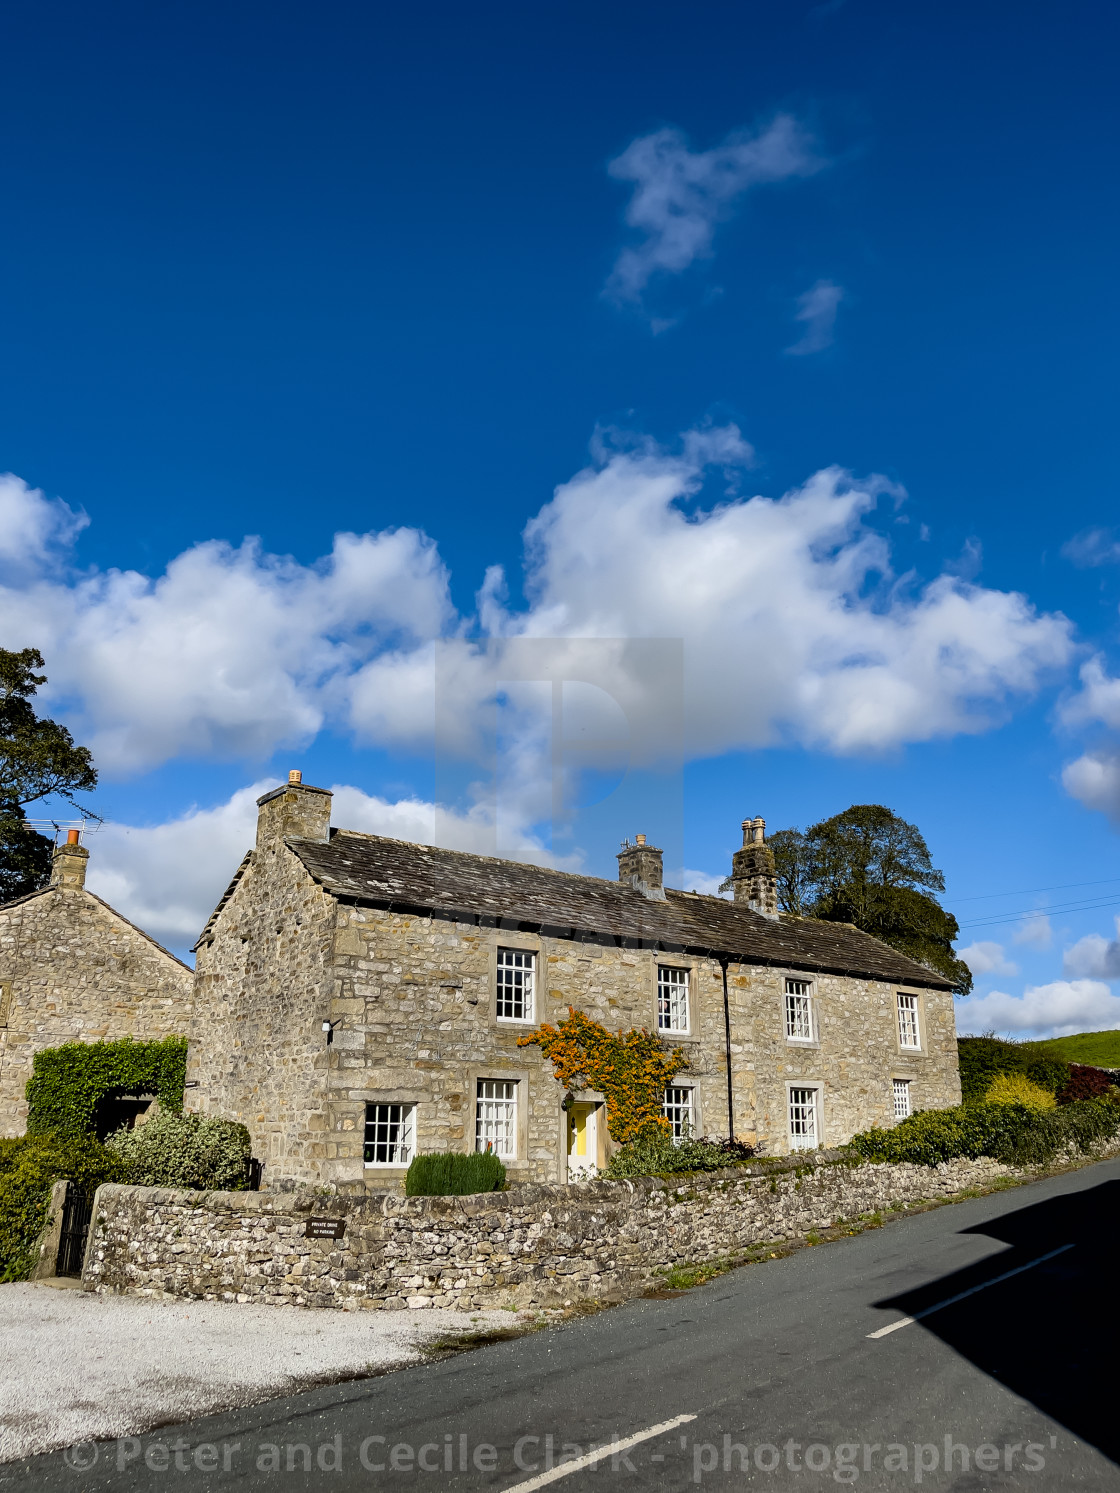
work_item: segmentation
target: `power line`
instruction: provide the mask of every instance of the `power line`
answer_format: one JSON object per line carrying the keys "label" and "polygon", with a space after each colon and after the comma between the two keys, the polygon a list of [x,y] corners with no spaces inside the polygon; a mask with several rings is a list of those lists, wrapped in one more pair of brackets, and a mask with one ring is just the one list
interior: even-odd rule
{"label": "power line", "polygon": [[1088,910],[1101,910],[1117,905],[1116,896],[1110,896],[1105,898],[1086,902],[1076,902],[1043,908],[1024,909],[1014,913],[1006,913],[995,917],[967,922],[960,925],[962,929],[997,925],[1016,922],[1026,918],[1048,916],[1052,914],[1062,914]]}
{"label": "power line", "polygon": [[1000,893],[984,894],[961,898],[953,898],[954,903],[960,903],[978,900],[989,900],[1007,896],[1029,895],[1056,890],[1069,889],[1076,887],[1109,884],[1120,882],[1120,877],[1115,878],[1107,878],[1097,881],[1063,884],[1048,887],[1025,889]]}

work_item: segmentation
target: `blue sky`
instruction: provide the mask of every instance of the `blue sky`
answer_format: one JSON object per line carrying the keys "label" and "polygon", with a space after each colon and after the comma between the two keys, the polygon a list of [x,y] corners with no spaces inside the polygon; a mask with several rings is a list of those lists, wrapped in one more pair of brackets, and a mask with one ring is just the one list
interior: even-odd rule
{"label": "blue sky", "polygon": [[[44,4],[11,18],[4,99],[0,471],[0,628],[6,646],[39,646],[48,659],[50,704],[95,748],[103,777],[90,883],[178,949],[188,944],[251,833],[253,788],[294,767],[341,792],[335,822],[611,871],[617,838],[643,828],[698,887],[725,874],[744,813],[801,825],[860,801],[885,801],[926,832],[978,973],[960,1024],[1025,1033],[1119,1025],[1120,553],[1116,522],[1116,11],[1103,3],[899,5],[893,0],[817,4],[370,6]],[[503,638],[570,639],[683,638],[678,695],[670,647],[662,693],[604,641],[596,667],[646,745],[684,742],[679,778],[649,750],[618,793],[607,762],[579,813],[551,833],[544,696],[530,685],[505,697],[496,819],[484,704],[501,684]],[[567,705],[591,735],[625,727],[578,689]],[[434,738],[433,640],[441,639],[445,688]]]}

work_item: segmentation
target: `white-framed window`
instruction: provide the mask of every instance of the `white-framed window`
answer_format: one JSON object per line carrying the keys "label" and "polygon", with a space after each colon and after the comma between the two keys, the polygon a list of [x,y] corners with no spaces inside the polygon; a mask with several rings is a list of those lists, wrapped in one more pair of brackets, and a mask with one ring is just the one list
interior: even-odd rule
{"label": "white-framed window", "polygon": [[896,1078],[892,1080],[893,1102],[893,1115],[895,1120],[900,1120],[908,1117],[911,1113],[910,1081]]}
{"label": "white-framed window", "polygon": [[662,965],[658,967],[658,1027],[660,1031],[683,1033],[689,1032],[689,969]]}
{"label": "white-framed window", "polygon": [[407,1103],[367,1103],[366,1108],[364,1139],[364,1162],[366,1166],[408,1166],[415,1154],[416,1105]]}
{"label": "white-framed window", "polygon": [[518,1081],[479,1079],[477,1083],[476,1102],[476,1127],[475,1150],[484,1153],[488,1147],[503,1160],[516,1157]]}
{"label": "white-framed window", "polygon": [[919,997],[915,994],[899,993],[898,998],[898,1026],[900,1047],[914,1049],[920,1048],[919,1008]]}
{"label": "white-framed window", "polygon": [[530,951],[499,947],[497,954],[496,1016],[498,1020],[532,1023],[534,1016],[535,955]]}
{"label": "white-framed window", "polygon": [[815,1087],[791,1086],[788,1091],[790,1144],[793,1150],[816,1149],[820,1144],[819,1090]]}
{"label": "white-framed window", "polygon": [[811,982],[786,978],[785,985],[785,1034],[788,1041],[813,1041],[815,1037]]}
{"label": "white-framed window", "polygon": [[689,1086],[670,1085],[665,1088],[661,1112],[669,1121],[673,1141],[677,1142],[694,1134],[694,1090]]}

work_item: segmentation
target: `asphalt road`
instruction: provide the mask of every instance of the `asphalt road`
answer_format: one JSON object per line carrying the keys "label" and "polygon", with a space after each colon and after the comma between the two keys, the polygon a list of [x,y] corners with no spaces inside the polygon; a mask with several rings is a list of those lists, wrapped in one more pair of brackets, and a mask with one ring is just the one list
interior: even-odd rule
{"label": "asphalt road", "polygon": [[1116,1407],[1115,1247],[1120,1221],[1120,1162],[1106,1162],[1067,1176],[891,1222],[882,1229],[742,1269],[677,1297],[635,1303],[435,1363],[167,1428],[135,1440],[80,1447],[0,1468],[3,1493],[158,1490],[370,1489],[625,1490],[862,1488],[1120,1490],[1120,1416]]}

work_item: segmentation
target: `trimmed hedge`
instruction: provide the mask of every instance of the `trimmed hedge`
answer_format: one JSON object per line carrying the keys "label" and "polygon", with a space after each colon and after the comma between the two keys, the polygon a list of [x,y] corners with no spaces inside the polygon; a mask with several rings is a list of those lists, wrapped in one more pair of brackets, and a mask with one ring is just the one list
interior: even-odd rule
{"label": "trimmed hedge", "polygon": [[124,1180],[120,1160],[91,1136],[65,1137],[39,1134],[0,1141],[0,1282],[26,1280],[35,1264],[34,1250],[39,1236],[47,1222],[51,1188],[55,1181],[69,1179],[91,1194],[103,1182]]}
{"label": "trimmed hedge", "polygon": [[162,1112],[134,1129],[120,1129],[106,1141],[106,1149],[119,1160],[129,1184],[220,1191],[244,1190],[248,1185],[248,1172],[251,1144],[248,1129],[239,1123],[217,1117]]}
{"label": "trimmed hedge", "polygon": [[428,1153],[415,1156],[408,1169],[405,1181],[406,1194],[412,1196],[454,1196],[502,1190],[506,1184],[506,1170],[500,1159],[491,1153]]}
{"label": "trimmed hedge", "polygon": [[156,1095],[163,1111],[179,1112],[182,1108],[186,1073],[187,1038],[173,1035],[160,1041],[137,1042],[131,1038],[93,1043],[69,1043],[34,1054],[32,1076],[25,1091],[29,1106],[27,1133],[79,1136],[93,1133],[97,1105],[103,1098],[132,1093]]}
{"label": "trimmed hedge", "polygon": [[743,1142],[721,1141],[687,1137],[675,1142],[670,1135],[662,1131],[648,1131],[618,1149],[600,1175],[613,1179],[630,1177],[715,1170],[735,1165],[753,1158],[756,1150]]}
{"label": "trimmed hedge", "polygon": [[1011,1165],[1043,1165],[1070,1146],[1087,1155],[1095,1143],[1112,1138],[1120,1129],[1120,1107],[1109,1099],[1091,1099],[1040,1112],[1015,1104],[968,1104],[949,1109],[921,1111],[888,1130],[874,1128],[853,1137],[848,1146],[864,1159],[879,1162],[907,1162],[931,1166],[957,1158],[991,1157]]}

